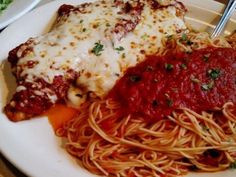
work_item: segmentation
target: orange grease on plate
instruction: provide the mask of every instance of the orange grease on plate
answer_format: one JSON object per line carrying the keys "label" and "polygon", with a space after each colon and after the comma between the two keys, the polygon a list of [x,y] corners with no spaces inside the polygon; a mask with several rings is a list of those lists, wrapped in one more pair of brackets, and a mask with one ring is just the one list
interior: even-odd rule
{"label": "orange grease on plate", "polygon": [[54,130],[55,131],[59,128],[66,122],[71,119],[75,116],[78,110],[75,109],[62,104],[56,104],[56,105],[50,108],[45,114],[47,117],[48,115],[48,119]]}

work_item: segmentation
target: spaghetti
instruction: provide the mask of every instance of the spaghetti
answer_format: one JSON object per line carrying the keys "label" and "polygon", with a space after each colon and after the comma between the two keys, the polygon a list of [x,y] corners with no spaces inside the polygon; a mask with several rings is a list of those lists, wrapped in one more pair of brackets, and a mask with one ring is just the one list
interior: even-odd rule
{"label": "spaghetti", "polygon": [[150,124],[144,117],[128,115],[124,117],[120,116],[120,104],[109,99],[107,100],[98,100],[91,103],[85,104],[80,108],[81,114],[67,123],[64,128],[58,129],[57,135],[62,136],[66,136],[68,140],[66,144],[66,148],[68,152],[82,161],[83,166],[93,173],[108,176],[174,176],[186,174],[188,170],[196,169],[210,172],[223,170],[229,168],[231,164],[235,162],[236,158],[236,122],[235,105],[232,103],[226,103],[221,110],[209,112],[203,112],[199,114],[189,109],[185,108],[179,110],[166,118],[155,123]]}

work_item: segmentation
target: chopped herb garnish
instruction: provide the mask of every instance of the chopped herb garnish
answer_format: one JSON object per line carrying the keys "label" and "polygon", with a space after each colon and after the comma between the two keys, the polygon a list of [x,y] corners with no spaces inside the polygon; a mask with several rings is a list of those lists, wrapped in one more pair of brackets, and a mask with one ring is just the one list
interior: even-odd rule
{"label": "chopped herb garnish", "polygon": [[109,27],[112,26],[108,23],[106,23],[106,27]]}
{"label": "chopped herb garnish", "polygon": [[173,104],[173,100],[169,99],[167,99],[167,104],[170,108]]}
{"label": "chopped herb garnish", "polygon": [[184,41],[186,41],[188,38],[186,34],[184,33],[183,32],[181,39],[179,40]]}
{"label": "chopped herb garnish", "polygon": [[168,35],[165,37],[169,40],[171,40],[173,37],[173,35]]}
{"label": "chopped herb garnish", "polygon": [[203,131],[209,131],[209,128],[207,126],[203,125],[202,127]]}
{"label": "chopped herb garnish", "polygon": [[204,55],[203,57],[203,61],[206,62],[209,60],[209,57],[208,57]]}
{"label": "chopped herb garnish", "polygon": [[94,48],[92,50],[92,54],[93,52],[96,56],[100,56],[102,51],[103,51],[103,47],[105,47],[101,44],[100,40],[99,42],[96,42]]}
{"label": "chopped herb garnish", "polygon": [[80,20],[80,23],[83,23],[83,20]]}
{"label": "chopped herb garnish", "polygon": [[183,41],[188,45],[192,45],[193,43],[189,38],[188,40],[188,36],[184,33],[183,32],[181,39],[180,37],[180,42],[184,42]]}
{"label": "chopped herb garnish", "polygon": [[192,82],[196,83],[200,83],[200,80],[196,78],[196,77],[191,75],[190,78]]}
{"label": "chopped herb garnish", "polygon": [[192,51],[190,50],[185,51],[186,54],[192,54]]}
{"label": "chopped herb garnish", "polygon": [[174,67],[172,64],[167,64],[166,62],[165,67],[165,68],[167,71],[171,71]]}
{"label": "chopped herb garnish", "polygon": [[149,35],[145,34],[141,36],[141,39],[145,39],[149,37],[147,36]]}
{"label": "chopped herb garnish", "polygon": [[182,69],[187,69],[187,65],[183,63],[180,65]]}
{"label": "chopped herb garnish", "polygon": [[206,62],[209,60],[210,54],[207,54],[203,55],[203,61]]}
{"label": "chopped herb garnish", "polygon": [[120,46],[117,48],[114,49],[118,51],[123,51],[124,49],[124,47]]}
{"label": "chopped herb garnish", "polygon": [[230,166],[231,169],[236,169],[236,161],[235,161],[231,163]]}
{"label": "chopped herb garnish", "polygon": [[214,84],[214,82],[212,81],[208,84],[208,88],[211,89],[213,88]]}
{"label": "chopped herb garnish", "polygon": [[84,32],[88,29],[85,28],[83,28],[82,31]]}
{"label": "chopped herb garnish", "polygon": [[209,69],[211,70],[207,70],[209,71],[207,72],[210,77],[215,80],[216,79],[220,76],[220,69]]}
{"label": "chopped herb garnish", "polygon": [[129,77],[130,81],[135,82],[139,82],[141,79],[141,77],[137,75],[132,75]]}
{"label": "chopped herb garnish", "polygon": [[121,57],[124,58],[126,57],[126,54],[124,53],[122,53]]}
{"label": "chopped herb garnish", "polygon": [[201,86],[202,90],[208,90],[209,88],[208,89],[208,84],[204,84]]}
{"label": "chopped herb garnish", "polygon": [[214,84],[214,82],[212,80],[210,83],[206,84],[204,84],[201,86],[202,90],[207,91],[213,88]]}
{"label": "chopped herb garnish", "polygon": [[115,73],[115,74],[118,78],[120,75],[119,73]]}

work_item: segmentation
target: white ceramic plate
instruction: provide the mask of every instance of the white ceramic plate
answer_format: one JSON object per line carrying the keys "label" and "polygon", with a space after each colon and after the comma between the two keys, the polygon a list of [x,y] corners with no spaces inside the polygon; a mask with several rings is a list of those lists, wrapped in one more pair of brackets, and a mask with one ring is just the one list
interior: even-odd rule
{"label": "white ceramic plate", "polygon": [[23,15],[29,11],[34,7],[41,1],[39,0],[13,0],[13,1],[0,15],[0,29],[4,28],[5,27]]}
{"label": "white ceramic plate", "polygon": [[[39,177],[91,177],[93,175],[78,166],[77,162],[64,151],[64,149],[60,146],[61,140],[55,136],[53,130],[48,122],[47,118],[34,119],[29,121],[25,121],[17,123],[10,122],[3,113],[0,112],[0,150],[12,163],[26,174],[30,176]],[[0,44],[5,44],[0,47],[0,73],[0,109],[2,110],[7,101],[10,97],[15,87],[14,84],[14,79],[10,72],[9,66],[6,61],[9,51],[16,46],[31,37],[47,32],[52,24],[59,6],[64,3],[73,4],[77,4],[87,1],[85,0],[57,0],[32,11],[11,25],[0,34]],[[186,5],[189,10],[186,19],[195,29],[208,30],[216,21],[223,7],[224,6],[211,0],[182,0]],[[231,177],[236,176],[236,171],[230,170],[227,171],[208,174],[198,173],[196,174],[192,173],[187,176],[190,177]],[[229,33],[236,29],[236,22],[233,20],[228,24],[226,33]]]}

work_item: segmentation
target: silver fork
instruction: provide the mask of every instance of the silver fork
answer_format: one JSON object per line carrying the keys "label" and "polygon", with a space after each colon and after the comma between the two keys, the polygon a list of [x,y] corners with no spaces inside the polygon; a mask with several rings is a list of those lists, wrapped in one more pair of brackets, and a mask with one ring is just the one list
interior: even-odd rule
{"label": "silver fork", "polygon": [[223,31],[226,24],[232,15],[236,7],[236,0],[229,0],[227,5],[221,18],[219,22],[213,31],[211,35],[212,38],[214,38],[220,35],[222,31]]}

